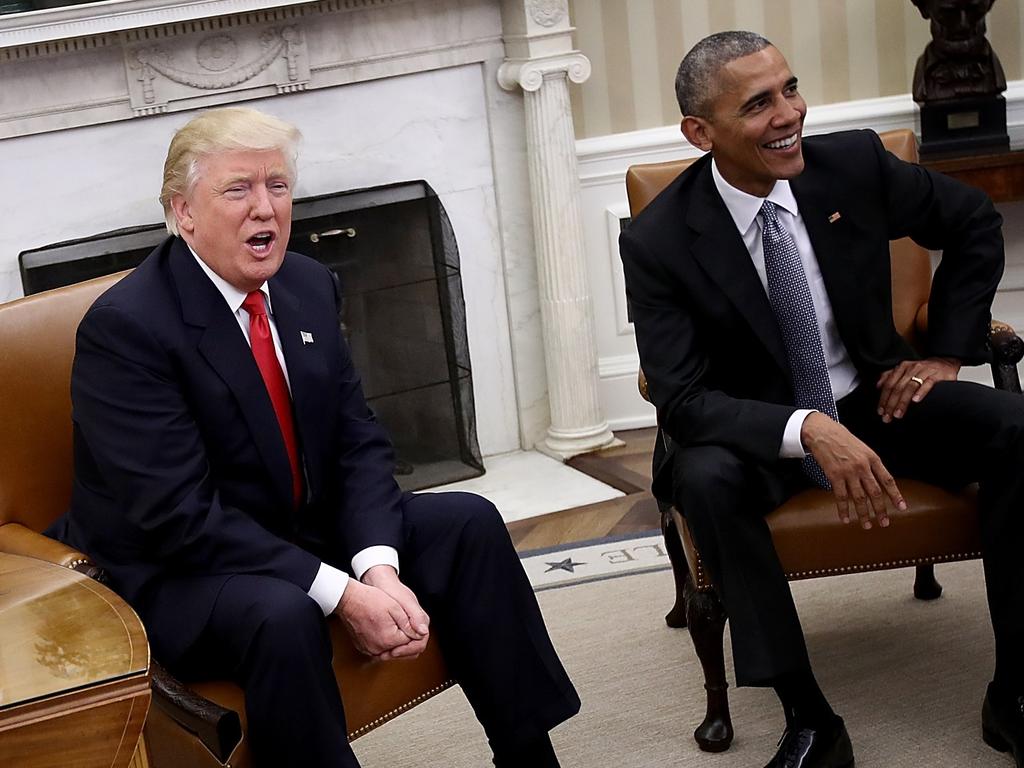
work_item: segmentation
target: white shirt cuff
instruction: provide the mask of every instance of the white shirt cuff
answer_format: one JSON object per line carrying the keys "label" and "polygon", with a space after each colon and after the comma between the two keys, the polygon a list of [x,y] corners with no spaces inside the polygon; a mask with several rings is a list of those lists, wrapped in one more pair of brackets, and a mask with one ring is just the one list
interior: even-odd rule
{"label": "white shirt cuff", "polygon": [[802,443],[800,435],[803,423],[807,416],[816,411],[809,409],[798,409],[792,414],[785,427],[778,458],[803,458],[807,453]]}
{"label": "white shirt cuff", "polygon": [[350,579],[348,574],[326,563],[322,563],[308,591],[309,596],[318,604],[325,616],[330,615],[338,605]]}
{"label": "white shirt cuff", "polygon": [[398,554],[394,547],[378,545],[365,548],[354,556],[352,560],[352,570],[356,578],[360,580],[365,572],[376,565],[391,565],[397,572],[399,568]]}

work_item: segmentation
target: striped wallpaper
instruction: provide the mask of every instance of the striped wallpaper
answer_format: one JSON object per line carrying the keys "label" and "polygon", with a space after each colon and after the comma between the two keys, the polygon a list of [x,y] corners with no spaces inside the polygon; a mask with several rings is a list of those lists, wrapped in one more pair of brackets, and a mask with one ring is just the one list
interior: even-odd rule
{"label": "striped wallpaper", "polygon": [[[930,40],[929,25],[909,0],[570,0],[571,17],[576,28],[576,45],[592,62],[593,74],[585,84],[573,86],[572,97],[577,137],[585,138],[673,124],[680,120],[672,85],[679,61],[693,43],[710,33],[727,29],[747,29],[763,34],[780,48],[800,81],[802,93],[810,105],[909,93],[916,59]],[[1017,0],[997,0],[987,18],[989,38],[1003,65],[1008,80],[1024,79],[1024,4]]]}

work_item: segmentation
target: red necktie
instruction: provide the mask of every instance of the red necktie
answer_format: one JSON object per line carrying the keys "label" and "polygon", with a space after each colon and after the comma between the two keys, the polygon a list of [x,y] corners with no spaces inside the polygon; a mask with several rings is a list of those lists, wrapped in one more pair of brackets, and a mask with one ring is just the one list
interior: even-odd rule
{"label": "red necktie", "polygon": [[257,289],[247,295],[241,306],[250,316],[250,340],[252,351],[270,397],[283,437],[292,473],[293,498],[296,508],[301,504],[303,489],[303,477],[300,463],[289,390],[275,349],[262,292]]}

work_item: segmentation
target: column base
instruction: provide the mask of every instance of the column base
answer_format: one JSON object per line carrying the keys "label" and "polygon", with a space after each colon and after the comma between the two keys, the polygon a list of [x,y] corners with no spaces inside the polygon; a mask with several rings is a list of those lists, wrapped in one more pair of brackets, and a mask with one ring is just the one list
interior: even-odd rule
{"label": "column base", "polygon": [[557,430],[549,428],[547,437],[535,446],[536,450],[544,454],[563,461],[581,454],[624,445],[624,442],[614,436],[607,424],[603,422],[596,427],[579,430]]}

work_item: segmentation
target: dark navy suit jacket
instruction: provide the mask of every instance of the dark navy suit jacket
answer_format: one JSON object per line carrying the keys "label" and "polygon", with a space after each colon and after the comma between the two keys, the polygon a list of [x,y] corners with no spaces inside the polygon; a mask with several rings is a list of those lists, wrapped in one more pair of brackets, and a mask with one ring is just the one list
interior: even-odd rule
{"label": "dark navy suit jacket", "polygon": [[[677,446],[719,444],[765,465],[777,460],[785,425],[794,410],[790,371],[774,315],[745,245],[714,184],[709,155],[690,166],[644,209],[620,237],[620,248],[640,359],[660,424]],[[944,249],[929,301],[928,355],[955,357],[970,365],[984,362],[991,303],[1004,267],[1000,217],[984,193],[891,155],[873,131],[852,131],[803,139],[805,170],[790,182],[815,252],[841,337],[864,381],[874,381],[882,371],[917,355],[893,327],[889,240],[909,236],[928,249]],[[667,476],[656,470],[655,493],[667,499]]]}
{"label": "dark navy suit jacket", "polygon": [[180,238],[168,238],[133,272],[97,299],[80,324],[72,376],[75,478],[70,509],[52,530],[58,537],[88,554],[109,573],[113,585],[143,617],[159,657],[169,663],[191,645],[206,622],[219,589],[232,574],[262,574],[284,579],[307,590],[321,562],[309,549],[329,550],[333,564],[347,568],[352,555],[371,545],[387,545],[401,551],[401,493],[392,476],[393,456],[390,442],[368,408],[338,321],[339,296],[336,282],[324,265],[290,252],[269,284],[272,307],[287,366],[307,484],[307,501],[298,512],[292,510],[289,462],[269,397],[237,320]]}

